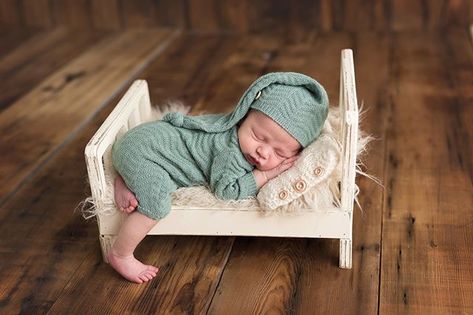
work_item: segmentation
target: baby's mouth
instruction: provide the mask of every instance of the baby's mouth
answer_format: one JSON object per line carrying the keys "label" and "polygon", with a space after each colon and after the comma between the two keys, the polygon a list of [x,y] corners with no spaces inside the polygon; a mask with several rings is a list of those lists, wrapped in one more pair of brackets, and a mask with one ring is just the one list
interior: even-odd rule
{"label": "baby's mouth", "polygon": [[246,155],[247,159],[250,163],[251,164],[255,165],[259,164],[256,160],[249,155]]}

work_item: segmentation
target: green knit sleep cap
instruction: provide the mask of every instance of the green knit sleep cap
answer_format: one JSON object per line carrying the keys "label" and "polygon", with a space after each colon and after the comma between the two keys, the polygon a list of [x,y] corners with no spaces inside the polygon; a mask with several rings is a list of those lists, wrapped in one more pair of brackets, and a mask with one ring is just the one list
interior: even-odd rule
{"label": "green knit sleep cap", "polygon": [[287,131],[305,148],[319,136],[328,113],[328,99],[326,91],[317,81],[306,75],[294,72],[274,72],[263,75],[254,81],[241,97],[236,107],[230,114],[214,114],[195,116],[186,116],[182,113],[174,112],[166,114],[163,119],[174,126],[213,133],[226,131],[236,125],[240,120],[244,118],[250,108],[256,109],[269,116]]}
{"label": "green knit sleep cap", "polygon": [[296,82],[304,82],[303,84],[297,85],[274,83],[267,86],[258,93],[250,107],[260,111],[269,116],[290,134],[305,148],[319,136],[328,113],[328,100],[327,95],[323,87],[315,80],[303,74],[287,72],[288,73],[269,73],[258,80],[269,80],[273,81],[274,77],[285,76],[288,84],[292,78]]}

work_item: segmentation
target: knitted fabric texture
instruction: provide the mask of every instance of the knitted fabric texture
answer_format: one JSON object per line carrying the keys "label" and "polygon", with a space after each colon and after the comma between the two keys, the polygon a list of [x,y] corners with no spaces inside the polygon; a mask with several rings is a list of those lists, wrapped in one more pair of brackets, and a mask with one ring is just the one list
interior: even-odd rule
{"label": "knitted fabric texture", "polygon": [[113,165],[130,189],[136,196],[139,202],[138,211],[154,219],[160,219],[167,215],[171,208],[171,193],[180,187],[199,186],[207,186],[219,199],[242,199],[257,195],[257,189],[255,179],[252,173],[253,167],[244,157],[239,148],[236,126],[220,133],[209,133],[175,127],[167,122],[158,121],[140,125],[130,130],[115,142],[112,149]]}
{"label": "knitted fabric texture", "polygon": [[269,116],[287,131],[305,147],[318,137],[328,113],[328,99],[326,91],[318,82],[310,77],[300,73],[290,72],[273,72],[262,76],[252,83],[240,99],[234,111],[228,114],[217,114],[194,116],[186,116],[181,113],[169,113],[162,118],[176,126],[189,129],[200,130],[213,133],[226,131],[236,125],[246,114],[251,107],[261,111]]}
{"label": "knitted fabric texture", "polygon": [[[328,112],[328,106],[325,98],[320,99],[306,88],[302,86],[293,86],[277,84],[272,84],[261,91],[261,95],[254,101],[251,107],[260,111],[269,116],[297,140],[305,148],[318,137],[320,133]],[[319,95],[326,95],[321,86]]]}

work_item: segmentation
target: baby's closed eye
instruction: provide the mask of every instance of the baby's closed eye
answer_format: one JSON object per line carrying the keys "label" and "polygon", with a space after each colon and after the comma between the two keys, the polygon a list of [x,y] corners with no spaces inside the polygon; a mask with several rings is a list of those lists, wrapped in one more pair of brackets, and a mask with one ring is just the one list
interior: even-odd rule
{"label": "baby's closed eye", "polygon": [[254,131],[251,131],[251,133],[254,139],[259,140],[257,141],[261,141],[263,140],[259,138]]}

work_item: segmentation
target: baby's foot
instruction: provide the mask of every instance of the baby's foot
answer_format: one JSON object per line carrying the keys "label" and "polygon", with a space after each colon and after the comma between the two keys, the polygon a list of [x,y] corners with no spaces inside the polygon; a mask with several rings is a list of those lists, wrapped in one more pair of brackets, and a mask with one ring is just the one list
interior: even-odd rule
{"label": "baby's foot", "polygon": [[125,278],[130,281],[141,284],[141,283],[146,282],[154,278],[158,272],[159,268],[149,265],[145,265],[136,259],[133,255],[127,256],[122,256],[112,252],[111,249],[107,255],[108,261],[113,268]]}
{"label": "baby's foot", "polygon": [[126,185],[121,176],[116,176],[114,184],[114,193],[115,203],[120,210],[125,212],[130,213],[135,210],[138,205],[138,201],[133,193]]}

